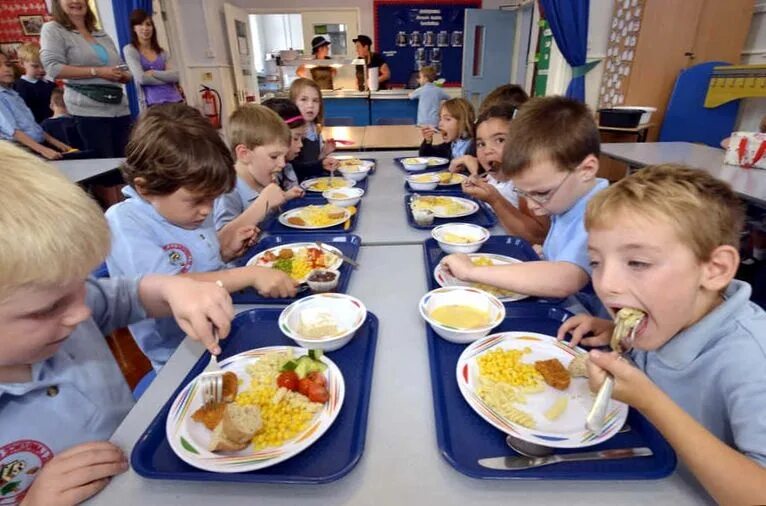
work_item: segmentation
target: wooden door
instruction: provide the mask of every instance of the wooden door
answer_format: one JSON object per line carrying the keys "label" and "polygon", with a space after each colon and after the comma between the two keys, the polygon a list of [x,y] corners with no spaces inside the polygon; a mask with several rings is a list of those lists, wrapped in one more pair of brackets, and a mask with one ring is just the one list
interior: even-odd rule
{"label": "wooden door", "polygon": [[694,63],[702,63],[708,61],[725,61],[734,64],[740,63],[741,55],[749,30],[754,10],[754,0],[706,0],[698,24],[696,38],[693,49]]}
{"label": "wooden door", "polygon": [[624,104],[640,106],[652,106],[658,109],[651,119],[657,126],[651,129],[647,140],[651,142],[656,140],[669,98],[679,72],[694,63],[691,57],[697,37],[697,26],[706,0],[646,0],[641,21],[641,27],[627,87]]}

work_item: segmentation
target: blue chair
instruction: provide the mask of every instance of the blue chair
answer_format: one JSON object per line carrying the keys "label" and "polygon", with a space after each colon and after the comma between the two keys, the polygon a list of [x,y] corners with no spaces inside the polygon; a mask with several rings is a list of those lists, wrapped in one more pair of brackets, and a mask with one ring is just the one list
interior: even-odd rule
{"label": "blue chair", "polygon": [[104,262],[96,268],[92,273],[93,276],[97,278],[108,278],[109,276],[109,272],[107,266],[105,262]]}
{"label": "blue chair", "polygon": [[415,125],[415,121],[412,117],[400,118],[392,117],[390,118],[384,117],[380,118],[376,121],[376,125]]}
{"label": "blue chair", "polygon": [[155,378],[157,373],[153,370],[152,370],[144,376],[138,383],[133,391],[133,396],[135,401],[138,401],[139,399]]}
{"label": "blue chair", "polygon": [[332,117],[328,118],[325,118],[324,122],[324,126],[354,126],[354,122],[353,118],[349,117]]}
{"label": "blue chair", "polygon": [[660,142],[680,141],[706,144],[713,147],[720,147],[720,141],[729,136],[735,125],[739,104],[739,99],[714,108],[705,108],[704,103],[712,71],[715,66],[731,65],[725,62],[706,62],[684,69],[678,76],[667,107],[659,137]]}

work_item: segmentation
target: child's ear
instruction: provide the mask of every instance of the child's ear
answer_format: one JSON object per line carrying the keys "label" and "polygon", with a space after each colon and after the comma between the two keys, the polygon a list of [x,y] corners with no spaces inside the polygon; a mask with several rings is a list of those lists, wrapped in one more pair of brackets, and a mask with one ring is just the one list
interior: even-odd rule
{"label": "child's ear", "polygon": [[586,157],[577,168],[577,171],[582,182],[589,182],[596,178],[599,168],[599,162],[598,157],[591,154]]}
{"label": "child's ear", "polygon": [[236,158],[236,160],[241,161],[245,163],[250,163],[251,151],[246,146],[242,144],[236,145],[234,150]]}
{"label": "child's ear", "polygon": [[133,179],[132,185],[140,196],[144,197],[148,194],[146,187],[147,182],[145,178],[139,176]]}
{"label": "child's ear", "polygon": [[734,277],[740,262],[740,258],[738,250],[730,245],[721,245],[713,250],[708,261],[703,263],[703,275],[702,286],[711,291],[720,291],[725,289]]}

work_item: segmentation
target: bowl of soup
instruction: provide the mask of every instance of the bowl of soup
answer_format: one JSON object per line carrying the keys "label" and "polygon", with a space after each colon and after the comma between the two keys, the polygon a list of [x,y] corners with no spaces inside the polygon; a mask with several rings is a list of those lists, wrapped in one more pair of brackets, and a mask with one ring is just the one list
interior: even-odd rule
{"label": "bowl of soup", "polygon": [[447,254],[458,253],[473,253],[479,250],[484,243],[489,239],[490,235],[487,229],[477,225],[465,223],[449,223],[438,226],[432,230],[432,236],[438,243],[441,249]]}
{"label": "bowl of soup", "polygon": [[341,207],[349,207],[358,204],[361,198],[365,193],[363,189],[357,188],[342,188],[338,189],[326,190],[321,195],[331,204]]}
{"label": "bowl of soup", "polygon": [[434,190],[437,186],[439,182],[439,176],[434,173],[423,173],[425,174],[409,175],[406,180],[411,188],[416,191],[427,191]]}
{"label": "bowl of soup", "polygon": [[429,292],[420,300],[419,309],[422,318],[429,324],[436,334],[448,341],[461,344],[470,343],[489,334],[491,330],[503,321],[506,313],[504,305],[495,297],[488,293],[474,288],[453,286],[436,289]]}

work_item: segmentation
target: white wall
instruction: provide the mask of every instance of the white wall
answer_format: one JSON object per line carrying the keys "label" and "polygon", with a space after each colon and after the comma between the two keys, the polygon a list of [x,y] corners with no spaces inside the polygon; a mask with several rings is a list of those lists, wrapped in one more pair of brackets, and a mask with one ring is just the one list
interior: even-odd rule
{"label": "white wall", "polygon": [[[766,1],[757,1],[756,9],[746,41],[742,60],[742,64],[766,64]],[[762,118],[766,115],[766,97],[745,99],[741,101],[738,120],[736,126],[737,130],[750,131],[756,131]]]}
{"label": "white wall", "polygon": [[373,6],[373,0],[331,0],[327,1],[309,0],[229,0],[229,3],[236,5],[246,10],[263,12],[271,10],[275,12],[288,12],[302,10],[315,10],[320,9],[325,10],[358,8],[360,15],[360,33],[368,35],[374,39]]}

